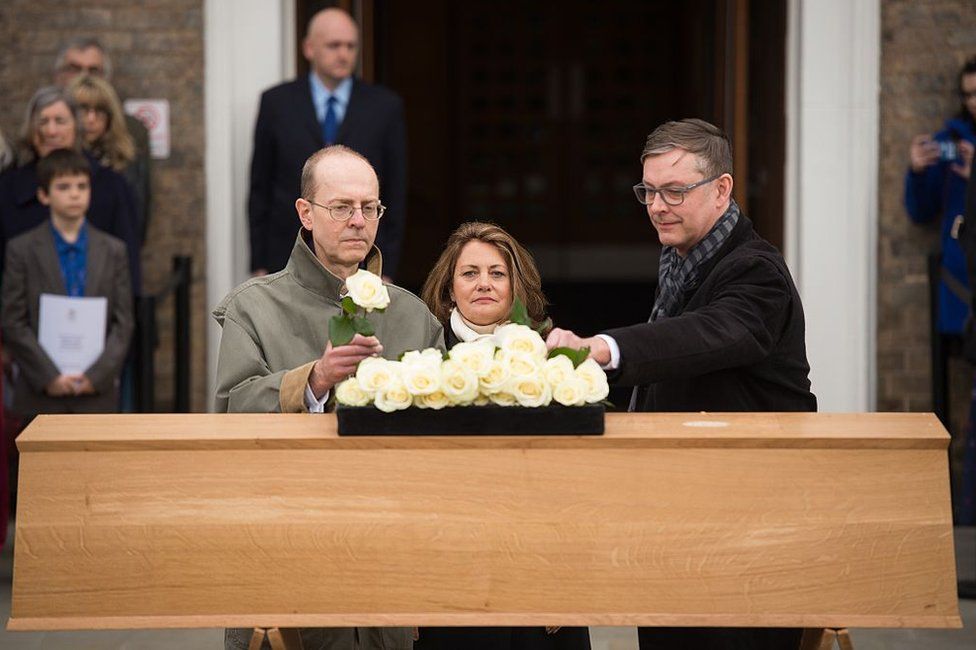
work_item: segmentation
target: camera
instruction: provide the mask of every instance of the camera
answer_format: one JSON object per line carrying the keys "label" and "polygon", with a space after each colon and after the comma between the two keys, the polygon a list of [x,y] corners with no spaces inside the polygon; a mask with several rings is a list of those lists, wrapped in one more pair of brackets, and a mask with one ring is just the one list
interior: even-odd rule
{"label": "camera", "polygon": [[940,153],[939,160],[945,162],[956,162],[960,160],[960,154],[957,142],[953,140],[949,140],[947,141],[940,141],[938,142]]}

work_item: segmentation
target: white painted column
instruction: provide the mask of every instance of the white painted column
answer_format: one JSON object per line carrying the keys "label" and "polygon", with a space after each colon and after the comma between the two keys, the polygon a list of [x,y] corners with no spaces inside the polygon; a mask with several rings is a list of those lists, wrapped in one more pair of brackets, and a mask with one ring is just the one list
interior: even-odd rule
{"label": "white painted column", "polygon": [[[205,0],[205,94],[207,199],[206,203],[207,301],[208,312],[234,287],[247,278],[249,249],[246,203],[253,130],[261,91],[294,74],[294,0]],[[208,317],[207,341],[208,351],[208,404],[212,403],[220,328]]]}
{"label": "white painted column", "polygon": [[811,378],[822,411],[872,411],[876,401],[876,364],[875,360],[878,200],[880,25],[880,0],[790,0],[788,45],[786,254],[804,303]]}

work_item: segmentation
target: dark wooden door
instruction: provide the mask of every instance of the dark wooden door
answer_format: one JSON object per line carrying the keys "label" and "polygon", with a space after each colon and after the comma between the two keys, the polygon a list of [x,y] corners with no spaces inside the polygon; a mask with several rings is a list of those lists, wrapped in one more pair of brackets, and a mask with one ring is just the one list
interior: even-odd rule
{"label": "dark wooden door", "polygon": [[[664,120],[698,116],[723,126],[734,140],[736,197],[762,233],[776,245],[782,244],[786,3],[742,0],[610,0],[606,1],[444,0],[299,0],[296,15],[299,38],[310,15],[323,6],[336,5],[352,11],[363,26],[361,76],[390,86],[404,97],[410,146],[409,223],[401,282],[420,285],[450,231],[463,220],[482,219],[499,222],[550,263],[541,269],[549,281],[564,281],[566,263],[553,263],[551,251],[573,251],[572,265],[603,264],[607,251],[621,250],[619,268],[593,273],[600,280],[654,279],[656,239],[630,189],[640,176],[639,154],[648,131]],[[635,269],[635,254],[642,246],[652,253]],[[586,255],[597,248],[605,255]]]}

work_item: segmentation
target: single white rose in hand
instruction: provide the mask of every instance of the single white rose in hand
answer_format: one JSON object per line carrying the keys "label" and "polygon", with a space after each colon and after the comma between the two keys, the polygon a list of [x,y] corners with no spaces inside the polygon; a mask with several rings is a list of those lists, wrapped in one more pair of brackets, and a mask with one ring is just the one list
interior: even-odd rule
{"label": "single white rose in hand", "polygon": [[337,385],[335,394],[337,402],[344,405],[360,407],[369,404],[371,400],[371,395],[362,389],[357,378],[349,378]]}
{"label": "single white rose in hand", "polygon": [[497,328],[494,334],[500,348],[505,352],[526,355],[539,360],[544,360],[547,355],[547,347],[545,342],[539,334],[525,325],[513,324],[508,324]]}
{"label": "single white rose in hand", "polygon": [[368,312],[378,309],[383,310],[389,305],[390,299],[389,292],[380,277],[361,268],[354,274],[346,279],[346,287],[348,294],[356,305],[363,308]]}
{"label": "single white rose in hand", "polygon": [[606,399],[609,393],[609,387],[606,374],[596,361],[589,357],[575,369],[576,376],[583,380],[587,384],[586,403],[596,403]]}

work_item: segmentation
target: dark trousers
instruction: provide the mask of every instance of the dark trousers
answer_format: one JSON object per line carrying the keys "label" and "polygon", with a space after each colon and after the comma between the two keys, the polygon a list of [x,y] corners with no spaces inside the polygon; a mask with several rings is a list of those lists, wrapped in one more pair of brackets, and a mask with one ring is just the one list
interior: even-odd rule
{"label": "dark trousers", "polygon": [[562,628],[554,634],[547,634],[544,627],[487,627],[483,628],[461,627],[431,627],[419,629],[419,640],[414,643],[414,650],[590,650],[590,644],[588,628],[582,627],[574,627]]}

